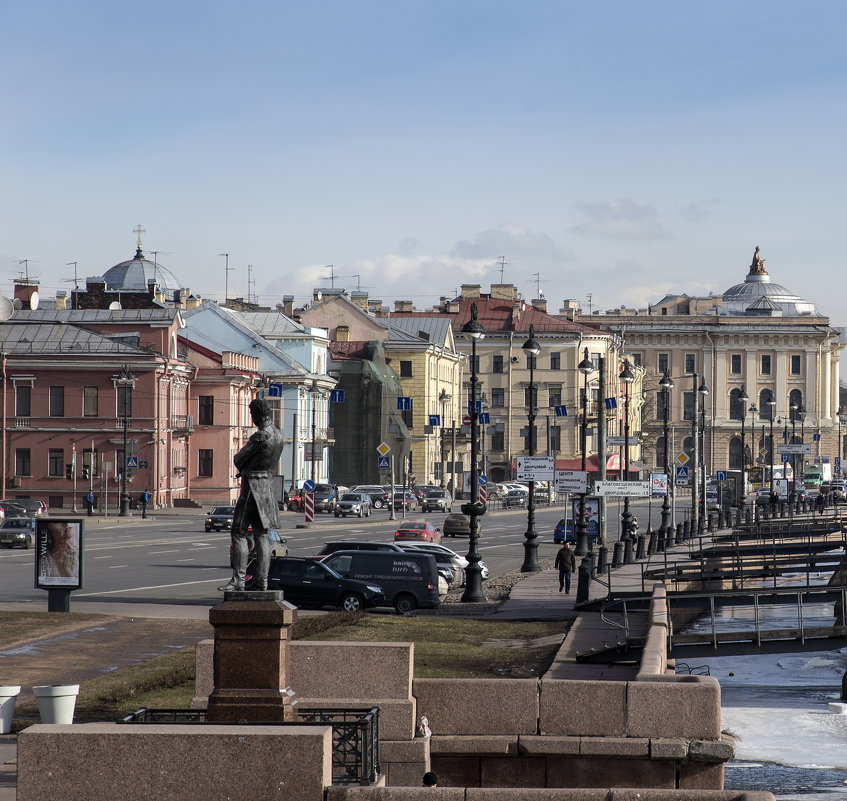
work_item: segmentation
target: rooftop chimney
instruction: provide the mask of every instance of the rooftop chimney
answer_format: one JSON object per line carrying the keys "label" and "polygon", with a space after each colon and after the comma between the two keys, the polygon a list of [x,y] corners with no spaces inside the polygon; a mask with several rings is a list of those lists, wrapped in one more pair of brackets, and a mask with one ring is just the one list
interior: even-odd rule
{"label": "rooftop chimney", "polygon": [[351,292],[350,297],[351,301],[360,308],[367,312],[369,310],[368,297],[368,292],[357,290]]}
{"label": "rooftop chimney", "polygon": [[461,296],[465,298],[480,298],[480,284],[463,284],[461,287]]}
{"label": "rooftop chimney", "polygon": [[414,310],[413,302],[410,300],[395,300],[395,312],[413,312]]}
{"label": "rooftop chimney", "polygon": [[498,299],[502,300],[513,301],[517,299],[517,290],[516,285],[503,283],[505,284],[492,284],[490,288],[490,295],[492,299]]}

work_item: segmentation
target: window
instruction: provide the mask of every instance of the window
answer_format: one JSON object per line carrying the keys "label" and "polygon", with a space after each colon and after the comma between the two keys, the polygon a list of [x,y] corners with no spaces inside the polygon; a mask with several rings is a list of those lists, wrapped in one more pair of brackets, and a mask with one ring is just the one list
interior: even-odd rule
{"label": "window", "polygon": [[591,353],[589,358],[592,364],[593,370],[599,371],[601,354],[599,353]]}
{"label": "window", "polygon": [[537,385],[533,385],[524,387],[524,405],[528,407],[531,405],[537,408],[538,402],[538,389]]}
{"label": "window", "polygon": [[530,430],[528,426],[525,427],[520,430],[520,435],[524,440],[524,449],[527,451],[531,451],[535,452],[537,444],[537,425],[533,425],[531,431],[531,438],[530,435]]}
{"label": "window", "polygon": [[31,453],[29,448],[18,448],[15,452],[15,474],[19,476],[31,476]]}
{"label": "window", "polygon": [[501,452],[505,450],[505,432],[503,431],[494,430],[491,434],[491,450],[494,451]]}
{"label": "window", "polygon": [[51,386],[49,389],[49,415],[52,417],[64,417],[64,386]]}
{"label": "window", "polygon": [[[406,361],[400,360],[400,378],[412,378],[412,361]],[[477,364],[477,371],[479,369]]]}
{"label": "window", "polygon": [[504,388],[491,388],[491,404],[492,408],[497,407],[505,407],[505,392]]}
{"label": "window", "polygon": [[550,352],[550,370],[561,370],[561,352]]}
{"label": "window", "polygon": [[128,418],[132,416],[132,398],[133,390],[132,386],[128,386],[117,385],[117,416],[122,418],[126,417]]}
{"label": "window", "polygon": [[742,442],[739,437],[735,437],[730,440],[729,447],[729,469],[734,470],[738,470],[742,469]]}
{"label": "window", "polygon": [[27,417],[31,415],[31,392],[32,388],[29,384],[23,385],[18,384],[15,388],[16,394],[16,406],[15,415],[21,417]]}
{"label": "window", "polygon": [[798,353],[790,356],[790,371],[791,375],[801,375],[801,357]]}
{"label": "window", "polygon": [[504,373],[504,357],[501,355],[494,355],[492,361],[492,373]]}
{"label": "window", "polygon": [[742,391],[738,387],[730,391],[729,416],[731,420],[743,420],[746,412],[744,403],[741,399]]}
{"label": "window", "polygon": [[550,407],[558,406],[561,405],[562,386],[550,386],[548,389],[548,402]]}
{"label": "window", "polygon": [[684,392],[683,395],[684,409],[683,420],[692,421],[695,419],[696,408],[695,403],[695,392]]}
{"label": "window", "polygon": [[659,353],[658,356],[657,369],[658,373],[663,374],[669,371],[669,353]]}
{"label": "window", "polygon": [[666,396],[668,400],[667,404],[668,418],[670,421],[670,400],[668,394],[663,390],[657,391],[656,415],[656,419],[660,421],[665,421]]}
{"label": "window", "polygon": [[800,421],[800,414],[803,409],[803,396],[801,390],[795,389],[789,393],[789,405],[790,421],[795,423]]}
{"label": "window", "polygon": [[64,453],[63,449],[51,449],[49,451],[48,472],[48,476],[53,477],[62,477],[64,474],[63,468],[64,462]]}
{"label": "window", "polygon": [[664,467],[666,441],[664,435],[662,435],[657,438],[655,450],[655,454],[656,458],[655,463],[657,467],[663,471]]}
{"label": "window", "polygon": [[771,375],[771,356],[767,354],[763,354],[760,359],[761,375]]}
{"label": "window", "polygon": [[685,373],[694,373],[696,369],[696,354],[692,353],[685,353]]}
{"label": "window", "polygon": [[731,354],[731,361],[730,370],[732,375],[742,375],[742,354]]}
{"label": "window", "polygon": [[401,417],[403,421],[407,428],[411,430],[413,426],[413,409],[414,399],[411,397],[409,401],[410,405],[408,409],[401,410]]}
{"label": "window", "polygon": [[213,449],[198,449],[198,476],[203,477],[211,477],[213,474]]}
{"label": "window", "polygon": [[554,453],[561,450],[561,426],[555,425],[550,427],[549,434],[549,443],[550,451]]}
{"label": "window", "polygon": [[469,356],[469,368],[470,372],[480,373],[480,355],[474,356]]}
{"label": "window", "polygon": [[632,359],[632,365],[638,367],[643,366],[643,354],[639,352],[640,353],[631,353]]}
{"label": "window", "polygon": [[531,369],[535,370],[538,366],[537,360],[537,356],[527,353],[527,363],[526,365],[527,369]]}
{"label": "window", "polygon": [[95,386],[88,386],[83,388],[83,416],[88,417],[98,417],[98,388]]}
{"label": "window", "polygon": [[198,399],[199,403],[198,408],[198,425],[213,425],[214,421],[214,396],[206,395],[201,395]]}
{"label": "window", "polygon": [[773,398],[773,392],[769,389],[763,389],[759,395],[759,420],[766,421],[770,421],[774,417],[775,405],[770,407],[769,403]]}

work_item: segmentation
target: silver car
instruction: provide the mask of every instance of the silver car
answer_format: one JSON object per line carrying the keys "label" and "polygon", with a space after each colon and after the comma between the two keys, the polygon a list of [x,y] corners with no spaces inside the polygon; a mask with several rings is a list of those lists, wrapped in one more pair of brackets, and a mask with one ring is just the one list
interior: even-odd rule
{"label": "silver car", "polygon": [[351,515],[360,517],[370,517],[372,505],[370,496],[364,493],[354,492],[347,492],[342,495],[336,504],[334,512],[335,517]]}

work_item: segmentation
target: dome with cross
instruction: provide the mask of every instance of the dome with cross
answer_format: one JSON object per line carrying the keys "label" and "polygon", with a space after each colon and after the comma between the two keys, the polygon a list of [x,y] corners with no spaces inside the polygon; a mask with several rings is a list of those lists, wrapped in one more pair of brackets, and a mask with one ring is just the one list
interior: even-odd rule
{"label": "dome with cross", "polygon": [[131,260],[124,261],[112,267],[101,276],[106,284],[106,289],[112,291],[146,291],[152,280],[161,291],[168,293],[178,290],[183,286],[171,272],[156,260],[152,261],[144,257],[141,244],[141,234],[147,232],[139,225],[133,231],[137,236],[137,247],[135,255]]}

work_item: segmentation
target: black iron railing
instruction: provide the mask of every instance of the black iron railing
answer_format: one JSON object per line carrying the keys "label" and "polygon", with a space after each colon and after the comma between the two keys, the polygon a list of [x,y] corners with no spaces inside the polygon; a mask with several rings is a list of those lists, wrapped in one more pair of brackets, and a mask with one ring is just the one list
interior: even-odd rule
{"label": "black iron railing", "polygon": [[122,719],[119,723],[158,723],[236,725],[265,725],[298,726],[321,724],[329,725],[332,730],[332,784],[371,784],[376,782],[380,774],[379,751],[379,707],[367,708],[322,708],[298,709],[297,721],[251,721],[227,724],[217,721],[207,721],[206,710],[142,708]]}

